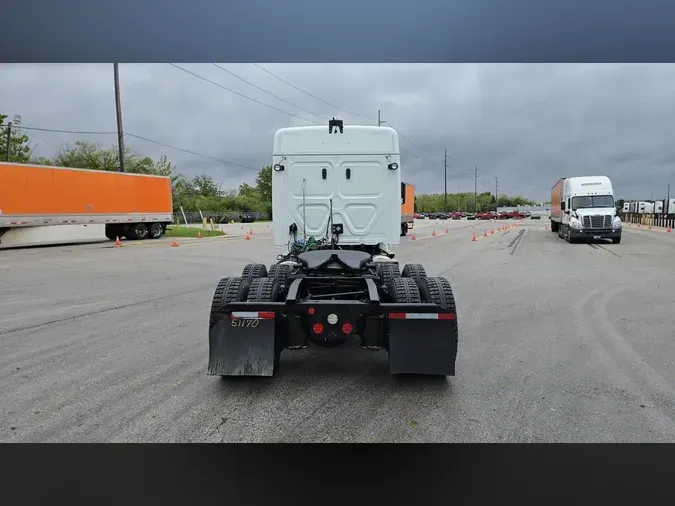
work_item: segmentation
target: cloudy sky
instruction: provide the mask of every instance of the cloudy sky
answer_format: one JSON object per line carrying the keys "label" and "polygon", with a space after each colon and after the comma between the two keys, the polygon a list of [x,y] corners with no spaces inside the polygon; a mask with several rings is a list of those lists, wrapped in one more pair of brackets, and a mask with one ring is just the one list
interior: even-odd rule
{"label": "cloudy sky", "polygon": [[[448,151],[448,191],[474,191],[473,169],[478,166],[478,191],[493,191],[498,177],[499,192],[546,200],[557,177],[600,173],[612,177],[618,198],[665,198],[668,182],[675,196],[675,65],[636,65],[385,64],[218,64],[177,64],[190,73],[165,64],[120,64],[120,78],[125,132],[204,155],[199,156],[168,148],[134,137],[126,137],[127,145],[140,154],[156,157],[166,154],[186,176],[206,172],[231,189],[243,182],[252,182],[259,167],[270,163],[274,130],[287,126],[325,124],[330,116],[342,117],[346,123],[377,124],[377,113],[401,133],[402,166],[404,178],[416,185],[419,193],[443,192],[443,149]],[[25,127],[92,132],[115,132],[116,126],[112,64],[80,64],[0,65],[0,113],[21,115]],[[116,145],[115,134],[89,135],[30,131],[35,156],[52,156],[61,146],[81,139],[94,140],[104,146]]]}

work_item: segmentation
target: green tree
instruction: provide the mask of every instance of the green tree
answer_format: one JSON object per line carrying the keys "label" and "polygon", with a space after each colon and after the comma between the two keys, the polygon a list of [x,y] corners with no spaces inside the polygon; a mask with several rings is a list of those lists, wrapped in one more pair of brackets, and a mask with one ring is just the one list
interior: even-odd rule
{"label": "green tree", "polygon": [[212,198],[219,197],[221,192],[218,184],[214,181],[212,177],[207,174],[203,173],[194,177],[192,181],[192,185],[198,195],[204,197],[208,198]]}
{"label": "green tree", "polygon": [[256,189],[263,201],[271,208],[272,198],[272,166],[264,166],[259,172],[256,178]]}
{"label": "green tree", "polygon": [[29,144],[29,139],[28,135],[19,133],[17,129],[13,128],[10,129],[9,157],[7,161],[7,138],[9,125],[5,123],[7,115],[0,113],[0,160],[18,163],[29,163],[31,156],[31,148]]}

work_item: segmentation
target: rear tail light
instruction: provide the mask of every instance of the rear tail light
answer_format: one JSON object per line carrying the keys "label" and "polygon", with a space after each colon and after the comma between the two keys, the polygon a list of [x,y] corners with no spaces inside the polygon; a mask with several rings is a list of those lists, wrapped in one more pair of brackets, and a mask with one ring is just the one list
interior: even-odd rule
{"label": "rear tail light", "polygon": [[312,331],[316,334],[321,334],[324,330],[324,328],[322,324],[318,322],[312,326]]}
{"label": "rear tail light", "polygon": [[352,323],[346,322],[342,324],[342,331],[344,334],[348,334],[352,333],[353,329]]}

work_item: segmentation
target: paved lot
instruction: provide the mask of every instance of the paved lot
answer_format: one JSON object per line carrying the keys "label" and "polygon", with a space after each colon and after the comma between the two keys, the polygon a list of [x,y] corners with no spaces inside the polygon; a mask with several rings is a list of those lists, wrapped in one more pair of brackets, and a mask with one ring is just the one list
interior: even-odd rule
{"label": "paved lot", "polygon": [[354,348],[283,353],[281,374],[273,379],[227,382],[206,375],[208,310],[218,278],[239,273],[244,264],[255,259],[270,264],[276,256],[264,224],[252,224],[253,239],[245,242],[239,233],[227,239],[179,240],[179,248],[170,247],[171,239],[128,244],[116,249],[107,244],[0,251],[0,442],[236,441],[259,442],[425,442],[479,441],[484,442],[675,442],[675,291],[675,233],[627,228],[621,245],[566,244],[545,228],[547,221],[527,221],[504,232],[486,222],[450,221],[442,224],[421,220],[415,227],[416,240],[406,237],[397,254],[402,262],[423,262],[430,275],[445,275],[452,283],[458,303],[460,338],[457,377],[439,380],[419,379],[397,380],[388,375],[386,353],[368,353]]}

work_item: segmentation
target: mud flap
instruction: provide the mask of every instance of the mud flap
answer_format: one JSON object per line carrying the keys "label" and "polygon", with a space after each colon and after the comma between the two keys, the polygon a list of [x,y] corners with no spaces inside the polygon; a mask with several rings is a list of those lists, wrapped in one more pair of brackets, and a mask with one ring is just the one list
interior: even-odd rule
{"label": "mud flap", "polygon": [[455,322],[450,320],[436,320],[430,319],[408,320],[391,320],[389,324],[389,358],[390,374],[413,374],[451,376],[455,376],[456,346],[456,329]]}
{"label": "mud flap", "polygon": [[271,319],[230,319],[226,318],[217,323],[210,332],[209,339],[209,360],[208,371],[209,375],[232,376],[273,376],[275,367],[275,321]]}

